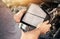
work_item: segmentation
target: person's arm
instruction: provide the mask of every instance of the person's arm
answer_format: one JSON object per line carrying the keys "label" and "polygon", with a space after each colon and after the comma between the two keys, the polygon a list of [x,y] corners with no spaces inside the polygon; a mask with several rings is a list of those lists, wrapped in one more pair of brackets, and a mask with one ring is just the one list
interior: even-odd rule
{"label": "person's arm", "polygon": [[44,22],[40,24],[39,24],[37,28],[31,31],[26,32],[22,32],[22,34],[21,39],[38,39],[41,34],[46,34],[46,31],[47,33],[50,29],[51,25],[50,23],[49,25],[47,20],[46,22]]}
{"label": "person's arm", "polygon": [[[51,26],[52,25],[47,23],[49,23],[49,21],[45,21],[47,22],[44,22],[38,25],[37,28],[31,31],[25,32],[22,31],[22,34],[21,39],[38,39],[39,35],[43,34],[47,34],[45,33],[48,32]],[[22,16],[26,10],[24,9],[22,10],[16,14],[14,16],[15,21],[18,23],[19,23]]]}

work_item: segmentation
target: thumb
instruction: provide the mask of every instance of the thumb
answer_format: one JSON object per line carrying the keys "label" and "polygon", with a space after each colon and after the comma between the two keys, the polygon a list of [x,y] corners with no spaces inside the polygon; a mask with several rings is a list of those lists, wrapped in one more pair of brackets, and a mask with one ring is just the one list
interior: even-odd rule
{"label": "thumb", "polygon": [[21,10],[16,14],[14,15],[14,19],[18,24],[20,22],[21,18],[25,12],[26,10],[27,9],[23,9]]}
{"label": "thumb", "polygon": [[23,9],[21,10],[16,14],[21,18],[24,13],[25,13],[26,9]]}

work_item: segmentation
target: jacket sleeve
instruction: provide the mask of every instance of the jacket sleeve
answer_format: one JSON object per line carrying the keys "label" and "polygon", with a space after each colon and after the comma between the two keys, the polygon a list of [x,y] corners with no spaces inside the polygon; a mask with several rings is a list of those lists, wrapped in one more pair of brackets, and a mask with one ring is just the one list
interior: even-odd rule
{"label": "jacket sleeve", "polygon": [[[20,32],[21,33],[17,23],[14,21],[13,16],[11,12],[8,8],[1,5],[0,8],[0,39],[20,39],[20,34],[21,36]],[[2,7],[1,8],[1,6],[2,6]]]}

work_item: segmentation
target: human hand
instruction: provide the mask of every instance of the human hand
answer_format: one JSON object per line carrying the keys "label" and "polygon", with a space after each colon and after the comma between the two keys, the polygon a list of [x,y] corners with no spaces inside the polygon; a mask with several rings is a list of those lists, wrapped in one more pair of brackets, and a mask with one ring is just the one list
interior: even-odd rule
{"label": "human hand", "polygon": [[27,9],[23,9],[21,10],[16,14],[14,16],[14,20],[18,23],[20,23],[20,21],[22,17],[26,10]]}
{"label": "human hand", "polygon": [[46,34],[46,32],[50,31],[51,24],[47,24],[50,22],[48,21],[46,21],[40,24],[38,24],[37,28],[41,29],[40,30],[41,35],[42,34]]}
{"label": "human hand", "polygon": [[46,34],[46,32],[48,32],[51,26],[52,25],[47,23],[50,21],[45,21],[47,22],[44,22],[38,25],[37,28],[31,31],[26,32],[22,32],[22,34],[21,39],[38,39],[39,35],[42,34]]}
{"label": "human hand", "polygon": [[[32,30],[33,31],[26,32],[24,33],[23,31],[21,39],[38,39],[38,38],[40,34],[44,34],[49,31],[49,30],[51,26],[52,25],[47,23],[50,21],[45,21],[47,22],[44,22],[38,25],[36,29]],[[22,9],[22,10],[18,12],[18,13],[14,15],[14,18],[17,23],[20,23],[21,18],[24,13],[25,13],[26,9]],[[27,36],[26,37],[26,35],[27,35]]]}

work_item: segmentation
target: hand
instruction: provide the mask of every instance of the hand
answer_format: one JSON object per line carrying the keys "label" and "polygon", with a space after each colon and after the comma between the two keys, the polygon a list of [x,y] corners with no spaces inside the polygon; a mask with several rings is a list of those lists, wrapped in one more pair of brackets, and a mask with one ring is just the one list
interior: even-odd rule
{"label": "hand", "polygon": [[26,10],[27,9],[23,9],[21,10],[16,14],[14,16],[14,20],[18,23],[20,23],[21,18],[25,12]]}
{"label": "hand", "polygon": [[41,35],[42,34],[46,34],[47,31],[50,31],[51,24],[47,24],[50,22],[48,21],[46,21],[40,24],[38,24],[37,28],[41,29],[40,30]]}
{"label": "hand", "polygon": [[22,34],[21,39],[38,39],[39,35],[42,34],[46,34],[46,32],[48,32],[51,26],[52,25],[47,23],[50,21],[45,21],[47,22],[44,22],[38,25],[37,28],[31,31],[26,32],[22,32]]}
{"label": "hand", "polygon": [[[51,26],[52,25],[47,23],[50,21],[45,21],[47,22],[44,22],[38,25],[36,29],[32,30],[33,31],[25,32],[26,33],[22,32],[22,34],[21,39],[38,39],[38,38],[40,34],[44,34],[49,31],[49,30]],[[22,9],[22,10],[18,12],[18,13],[14,15],[14,18],[17,23],[20,23],[21,18],[24,13],[25,13],[26,9]],[[26,35],[27,35],[27,36],[26,37]]]}

